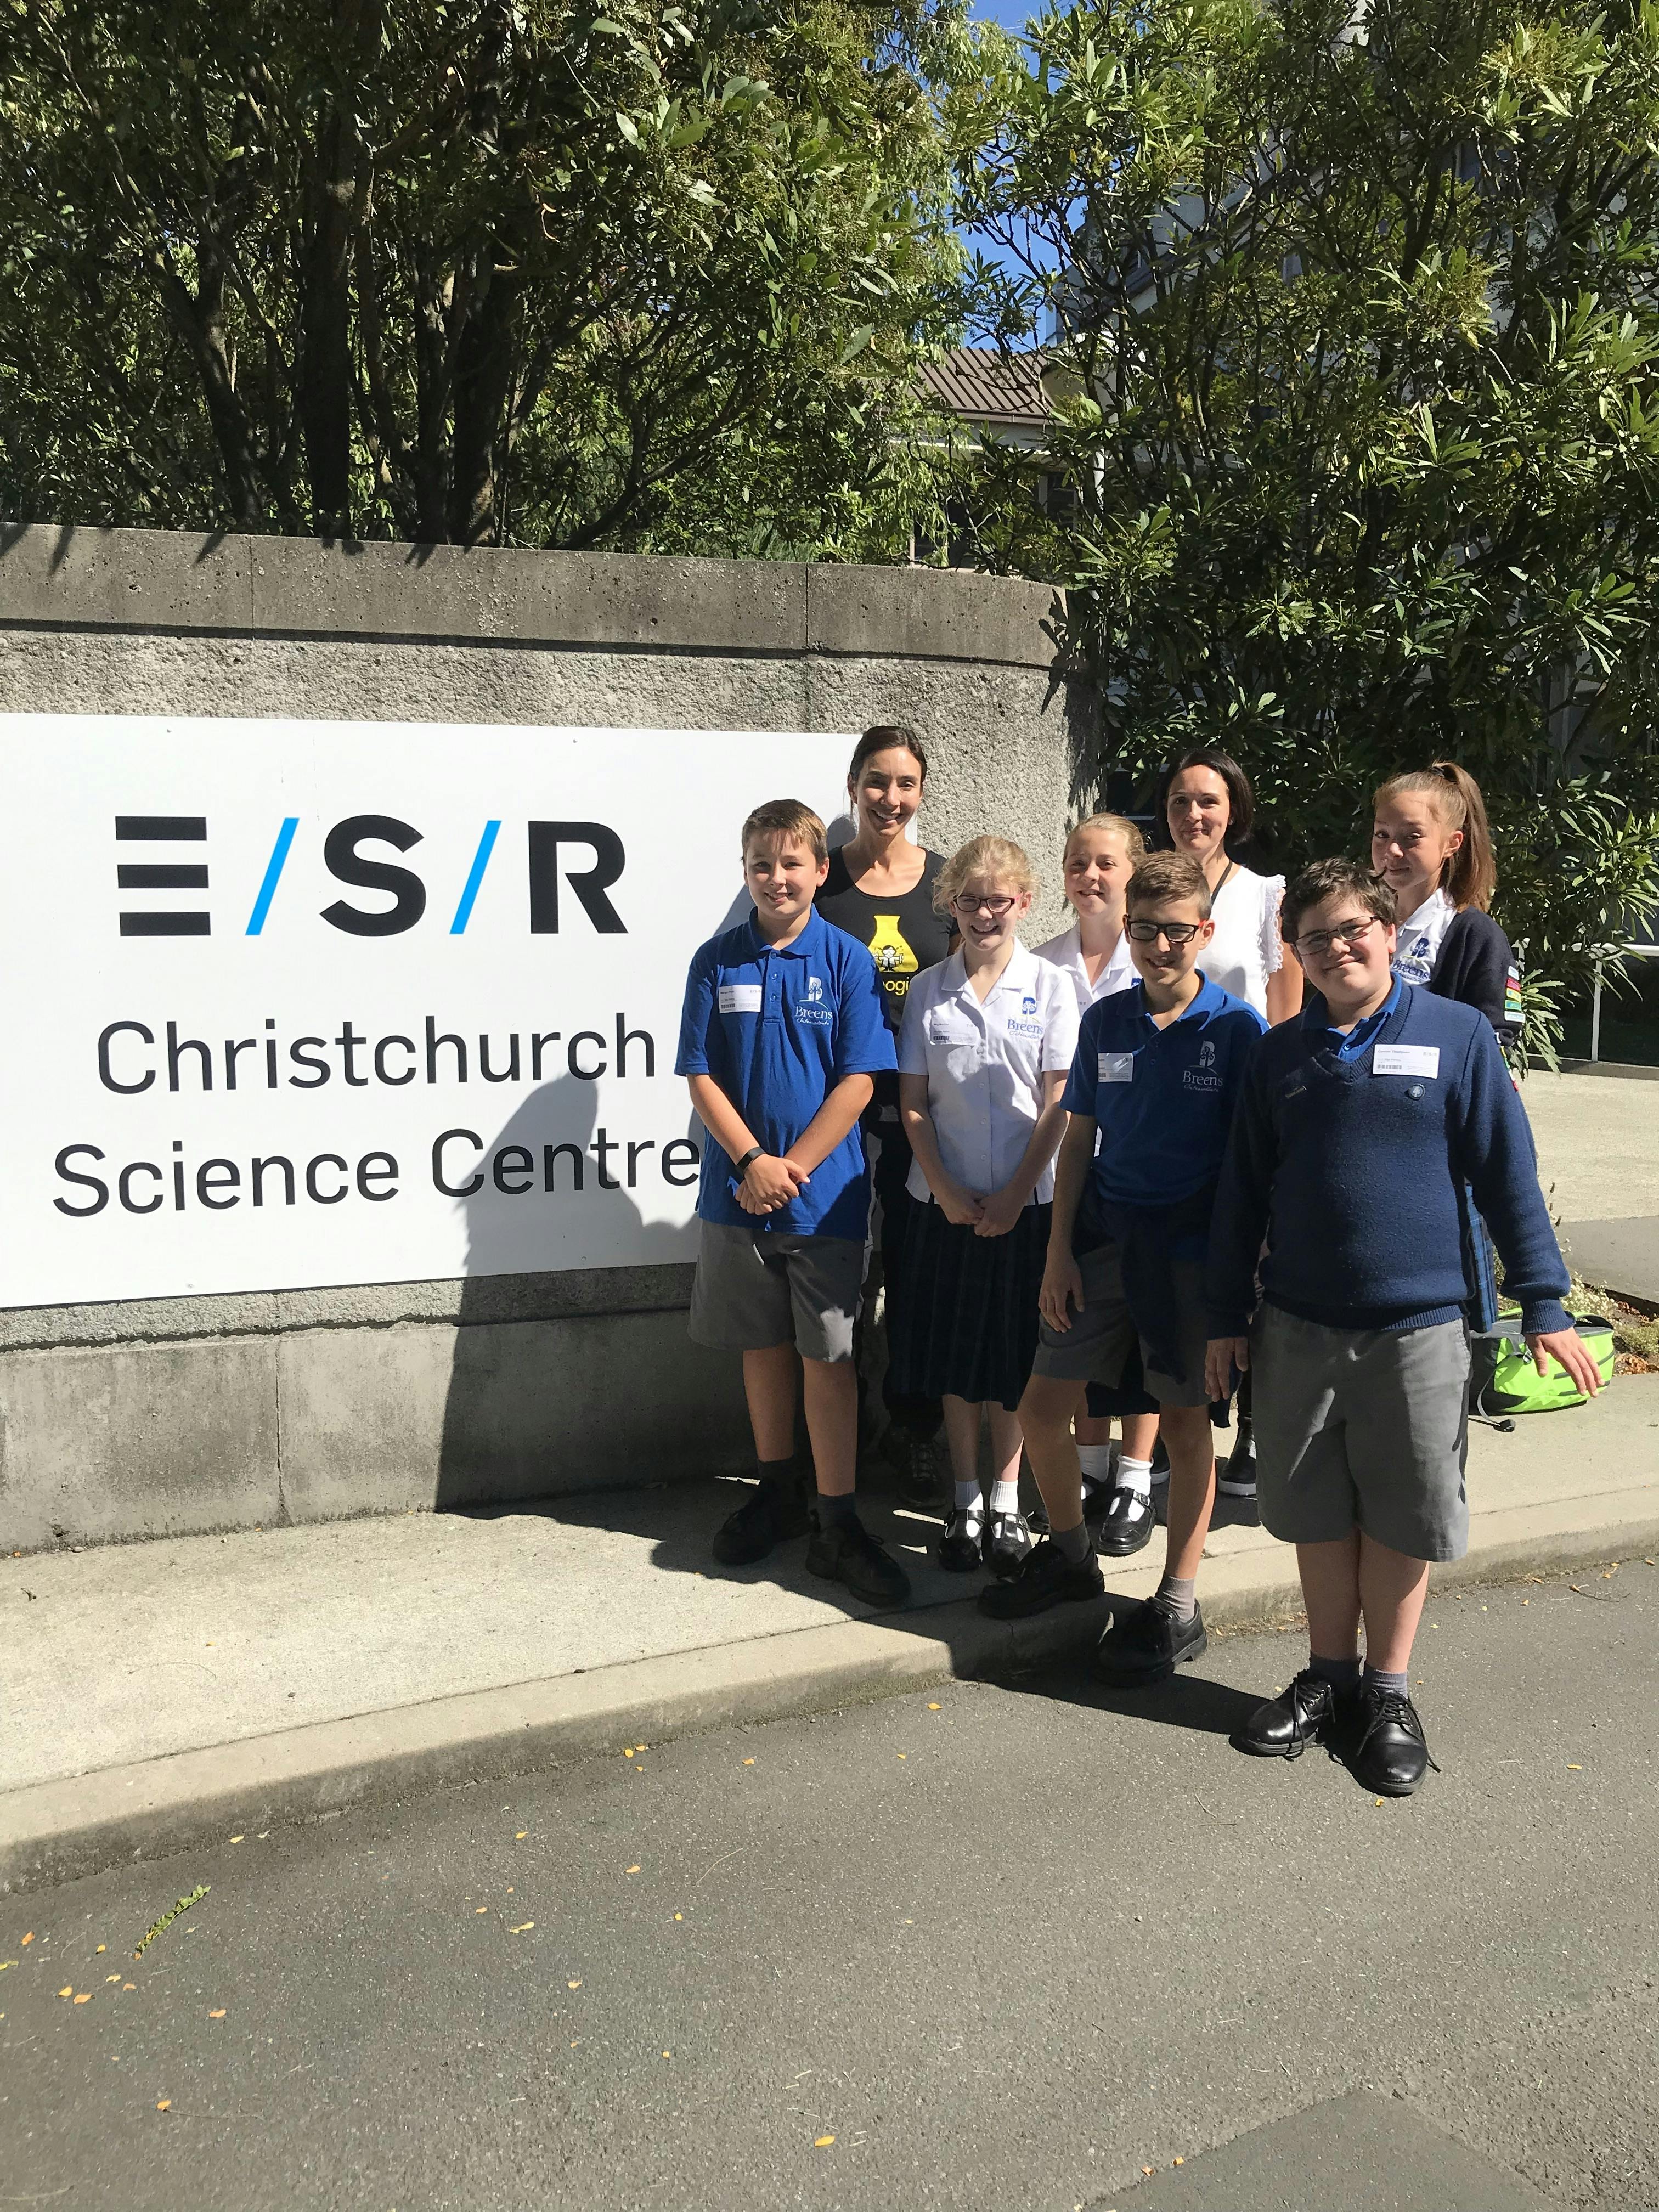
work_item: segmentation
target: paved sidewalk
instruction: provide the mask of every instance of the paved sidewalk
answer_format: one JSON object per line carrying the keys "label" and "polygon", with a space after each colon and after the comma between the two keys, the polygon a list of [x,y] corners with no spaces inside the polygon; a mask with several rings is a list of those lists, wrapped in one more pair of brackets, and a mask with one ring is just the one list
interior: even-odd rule
{"label": "paved sidewalk", "polygon": [[[0,1891],[180,1846],[228,1824],[258,1827],[470,1775],[507,1772],[702,1727],[842,1705],[952,1675],[994,1674],[1087,1646],[1105,1624],[1105,1607],[1068,1607],[1015,1627],[983,1621],[969,1585],[930,1564],[934,1522],[876,1500],[869,1510],[914,1575],[912,1607],[879,1618],[803,1571],[801,1542],[759,1569],[714,1570],[707,1541],[736,1486],[708,1482],[468,1515],[416,1516],[160,1541],[0,1561],[0,1650],[4,1650],[4,1788],[0,1790]],[[1597,1406],[1522,1421],[1509,1437],[1476,1427],[1471,1448],[1471,1557],[1444,1579],[1477,1580],[1653,1551],[1659,1546],[1659,1377],[1622,1377]],[[1208,1620],[1218,1629],[1291,1617],[1297,1606],[1291,1554],[1253,1525],[1214,1532],[1200,1591]],[[1162,1558],[1159,1540],[1108,1585],[1131,1598],[1152,1589]]]}

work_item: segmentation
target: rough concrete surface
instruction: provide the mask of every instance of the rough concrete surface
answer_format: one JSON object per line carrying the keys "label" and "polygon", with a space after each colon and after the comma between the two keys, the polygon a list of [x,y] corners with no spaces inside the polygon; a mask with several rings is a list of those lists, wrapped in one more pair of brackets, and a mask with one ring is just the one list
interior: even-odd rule
{"label": "rough concrete surface", "polygon": [[[1063,1608],[1012,1634],[980,1619],[967,1585],[929,1559],[937,1522],[872,1498],[866,1509],[915,1579],[912,1607],[875,1619],[844,1592],[806,1576],[799,1542],[757,1568],[731,1573],[713,1567],[708,1535],[736,1493],[729,1485],[684,1485],[477,1516],[409,1516],[0,1561],[0,1639],[15,1655],[7,1792],[0,1792],[0,1887],[171,1845],[221,1814],[270,1823],[431,1779],[514,1771],[647,1730],[657,1736],[888,1692],[922,1680],[1000,1671],[1057,1650],[1083,1650],[1107,1623],[1109,1607]],[[1659,1378],[1627,1378],[1595,1407],[1473,1435],[1471,1554],[1442,1585],[1659,1550]],[[1293,1617],[1297,1603],[1292,1553],[1225,1505],[1208,1545],[1200,1595],[1217,1626]],[[1161,1570],[1161,1543],[1108,1571],[1109,1590],[1131,1600],[1149,1594]]]}
{"label": "rough concrete surface", "polygon": [[[240,2212],[543,2212],[555,2205],[610,2212],[1515,2212],[1538,2201],[1590,2212],[1651,2212],[1659,2203],[1659,2006],[1653,1966],[1659,1879],[1650,1719],[1659,1696],[1656,1571],[1637,1562],[1613,1575],[1433,1600],[1413,1669],[1438,1772],[1412,1802],[1380,1804],[1317,1751],[1291,1765],[1238,1759],[1225,1735],[1298,1661],[1298,1637],[1229,1638],[1162,1692],[1097,1693],[1073,1667],[1004,1686],[952,1685],[854,1711],[675,1741],[621,1736],[608,1755],[529,1780],[445,1792],[292,1831],[230,1825],[190,1853],[1,1904],[0,2112],[8,2197],[119,2212],[234,2205]],[[142,1933],[200,1884],[209,1894],[131,1959]]]}
{"label": "rough concrete surface", "polygon": [[1576,1073],[1557,1075],[1537,1072],[1528,1076],[1521,1091],[1539,1149],[1540,1180],[1556,1219],[1567,1224],[1659,1216],[1659,1092],[1643,1081]]}

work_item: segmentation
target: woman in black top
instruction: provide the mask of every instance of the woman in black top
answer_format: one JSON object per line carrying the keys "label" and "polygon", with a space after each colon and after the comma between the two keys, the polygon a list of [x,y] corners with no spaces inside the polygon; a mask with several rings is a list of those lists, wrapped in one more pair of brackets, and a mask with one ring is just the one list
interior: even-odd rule
{"label": "woman in black top", "polygon": [[[878,966],[888,1025],[897,1036],[911,978],[945,957],[951,944],[949,924],[933,908],[932,892],[945,856],[912,842],[907,832],[923,799],[927,764],[919,738],[908,726],[875,726],[861,736],[848,769],[848,791],[856,829],[852,841],[831,852],[828,878],[817,894],[817,908],[826,920],[868,946]],[[904,1295],[902,1251],[913,1201],[905,1189],[912,1155],[899,1118],[896,1074],[880,1075],[864,1124],[881,1212],[881,1261],[889,1312]],[[945,1462],[939,1403],[884,1391],[890,1420],[890,1446],[903,1495],[915,1502],[931,1501],[942,1478]]]}

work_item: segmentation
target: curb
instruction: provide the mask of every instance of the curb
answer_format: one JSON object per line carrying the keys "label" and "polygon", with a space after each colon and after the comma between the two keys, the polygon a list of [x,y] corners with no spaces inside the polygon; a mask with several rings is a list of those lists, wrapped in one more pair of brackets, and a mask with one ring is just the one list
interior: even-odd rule
{"label": "curb", "polygon": [[[1014,1624],[986,1620],[970,1599],[912,1613],[915,1629],[878,1619],[836,1623],[366,1714],[42,1784],[0,1796],[0,1895],[13,1894],[213,1842],[234,1828],[261,1829],[322,1818],[435,1788],[508,1777],[613,1751],[637,1736],[656,1744],[677,1735],[837,1709],[955,1680],[996,1680],[1051,1662],[1083,1662],[1109,1617],[1109,1599]],[[1659,1480],[1595,1497],[1478,1514],[1469,1555],[1434,1572],[1437,1591],[1564,1571],[1659,1550]],[[1302,1617],[1291,1552],[1270,1543],[1206,1561],[1202,1598],[1207,1626],[1223,1633],[1290,1626]],[[1155,1577],[1133,1565],[1116,1578],[1142,1595]]]}

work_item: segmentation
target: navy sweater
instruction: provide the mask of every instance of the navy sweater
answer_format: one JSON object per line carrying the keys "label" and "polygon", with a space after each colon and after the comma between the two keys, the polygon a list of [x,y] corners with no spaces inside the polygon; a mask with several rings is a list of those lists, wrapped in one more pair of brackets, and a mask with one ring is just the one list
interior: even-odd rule
{"label": "navy sweater", "polygon": [[[1352,1330],[1419,1327],[1462,1317],[1469,1292],[1462,1259],[1468,1185],[1505,1263],[1505,1291],[1521,1304],[1525,1332],[1550,1332],[1570,1326],[1561,1303],[1569,1284],[1538,1181],[1531,1132],[1489,1021],[1481,1012],[1409,987],[1366,1049],[1342,1063],[1320,1043],[1329,1015],[1316,997],[1310,1014],[1278,1025],[1257,1046],[1237,1108],[1213,1214],[1206,1288],[1214,1336],[1242,1335],[1254,1304],[1257,1261],[1267,1300],[1304,1319]],[[1376,1054],[1392,1046],[1438,1050],[1437,1073],[1376,1073]]]}

